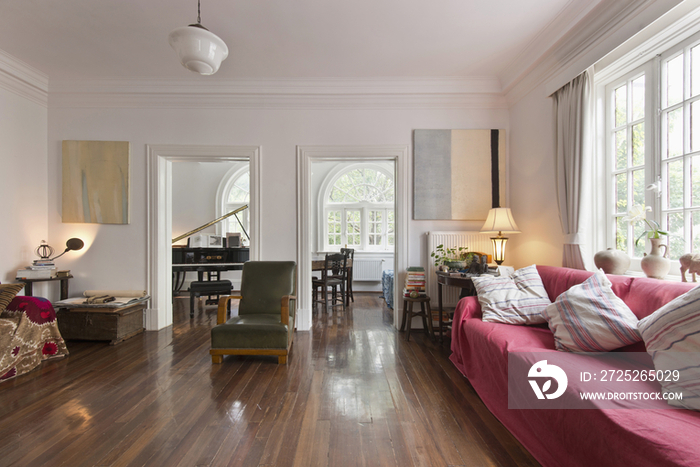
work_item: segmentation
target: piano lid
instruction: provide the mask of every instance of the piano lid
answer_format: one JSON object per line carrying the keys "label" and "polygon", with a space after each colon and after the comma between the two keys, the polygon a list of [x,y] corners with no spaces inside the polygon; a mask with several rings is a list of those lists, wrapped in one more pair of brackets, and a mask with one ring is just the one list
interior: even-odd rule
{"label": "piano lid", "polygon": [[[243,206],[220,217],[199,227],[171,240],[173,244],[196,233],[227,218],[240,212],[248,208],[248,204]],[[235,216],[249,241],[250,238],[237,216]]]}

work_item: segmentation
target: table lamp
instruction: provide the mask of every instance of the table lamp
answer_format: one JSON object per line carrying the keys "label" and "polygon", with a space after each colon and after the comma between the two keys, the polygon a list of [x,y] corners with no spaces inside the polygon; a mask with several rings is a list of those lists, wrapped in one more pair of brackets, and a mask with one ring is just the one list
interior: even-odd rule
{"label": "table lamp", "polygon": [[481,233],[497,233],[497,237],[491,237],[494,250],[494,261],[500,266],[505,259],[505,246],[508,238],[503,236],[503,233],[520,233],[520,232],[512,216],[510,208],[500,207],[490,209],[485,223],[481,230]]}

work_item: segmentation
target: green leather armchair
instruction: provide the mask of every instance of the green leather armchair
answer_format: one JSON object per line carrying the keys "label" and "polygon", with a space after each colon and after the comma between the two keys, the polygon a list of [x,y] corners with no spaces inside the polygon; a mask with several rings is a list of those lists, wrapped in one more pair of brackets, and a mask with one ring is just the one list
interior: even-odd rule
{"label": "green leather armchair", "polygon": [[[222,363],[224,355],[278,355],[278,364],[285,364],[293,341],[296,312],[296,263],[292,261],[250,261],[243,264],[241,291],[241,296],[226,296],[220,298],[218,307],[217,324],[211,331],[211,347],[212,363]],[[228,304],[231,299],[240,299],[237,316],[228,319]]]}

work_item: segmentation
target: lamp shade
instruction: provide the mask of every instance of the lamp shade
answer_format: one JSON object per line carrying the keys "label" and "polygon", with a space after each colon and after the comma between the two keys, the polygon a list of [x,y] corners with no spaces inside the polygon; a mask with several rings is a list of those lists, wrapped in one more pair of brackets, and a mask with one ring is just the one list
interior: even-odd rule
{"label": "lamp shade", "polygon": [[223,60],[227,58],[228,54],[228,48],[221,38],[215,35],[199,24],[192,24],[187,26],[176,28],[169,35],[169,42],[177,54],[183,66],[192,71],[204,75],[211,75],[217,72]]}
{"label": "lamp shade", "polygon": [[482,233],[520,233],[520,232],[513,218],[510,208],[501,207],[490,209],[486,220],[481,230]]}

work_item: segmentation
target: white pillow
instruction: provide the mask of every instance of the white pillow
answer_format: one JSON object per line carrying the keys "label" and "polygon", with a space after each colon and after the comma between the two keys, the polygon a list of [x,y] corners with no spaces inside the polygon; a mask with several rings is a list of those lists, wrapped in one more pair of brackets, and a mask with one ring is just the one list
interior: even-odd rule
{"label": "white pillow", "polygon": [[637,327],[638,319],[625,303],[615,295],[611,288],[611,283],[602,271],[598,271],[584,282],[574,286],[556,298],[553,304],[548,306],[543,313],[554,336],[557,350],[576,352],[603,352],[629,345],[641,340]]}
{"label": "white pillow", "polygon": [[683,392],[683,400],[667,399],[668,404],[679,407],[700,410],[700,321],[700,287],[696,287],[673,300],[639,321],[638,326],[648,352],[651,356],[658,374],[663,376],[660,380],[663,393]]}
{"label": "white pillow", "polygon": [[545,289],[535,265],[519,269],[511,276],[500,277],[494,276],[483,276],[471,278],[476,290],[483,314],[482,321],[489,322],[523,325],[521,324],[537,324],[546,322],[541,313],[551,302]]}

